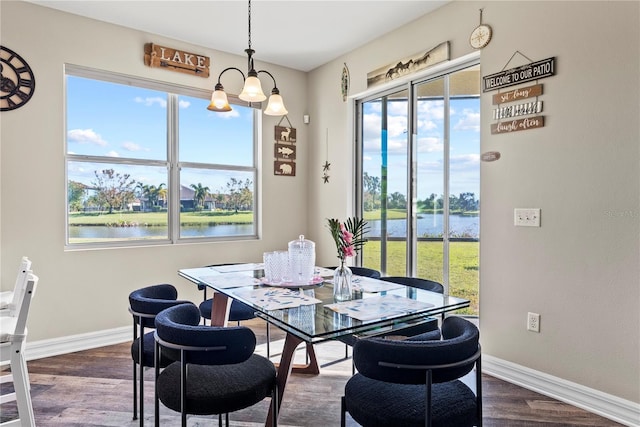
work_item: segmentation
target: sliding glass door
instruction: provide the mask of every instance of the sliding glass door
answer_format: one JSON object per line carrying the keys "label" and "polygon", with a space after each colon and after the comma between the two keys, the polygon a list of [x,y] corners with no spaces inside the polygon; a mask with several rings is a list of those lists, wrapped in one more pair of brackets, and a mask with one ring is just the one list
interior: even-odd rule
{"label": "sliding glass door", "polygon": [[468,314],[478,314],[479,178],[480,73],[478,64],[408,84],[358,102],[358,176],[360,184],[358,207],[370,226],[369,241],[362,252],[362,265],[381,270],[384,275],[414,276],[442,282],[448,294],[472,299]]}

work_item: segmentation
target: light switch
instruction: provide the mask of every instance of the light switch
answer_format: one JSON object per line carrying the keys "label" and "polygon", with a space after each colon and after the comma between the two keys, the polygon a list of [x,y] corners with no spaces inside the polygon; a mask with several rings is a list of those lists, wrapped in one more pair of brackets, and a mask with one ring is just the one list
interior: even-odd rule
{"label": "light switch", "polygon": [[514,211],[514,225],[517,226],[536,227],[540,227],[540,208],[515,208]]}

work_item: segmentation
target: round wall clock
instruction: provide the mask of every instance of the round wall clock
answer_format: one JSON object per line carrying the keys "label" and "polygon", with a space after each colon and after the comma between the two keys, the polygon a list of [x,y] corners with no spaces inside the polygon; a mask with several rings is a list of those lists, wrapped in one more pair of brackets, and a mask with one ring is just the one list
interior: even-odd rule
{"label": "round wall clock", "polygon": [[18,108],[30,100],[35,90],[35,77],[30,67],[22,57],[13,51],[3,46],[0,46],[0,111],[6,111]]}
{"label": "round wall clock", "polygon": [[477,49],[483,48],[488,45],[491,39],[492,35],[492,28],[488,25],[482,23],[482,19],[483,9],[480,9],[480,20],[479,24],[472,32],[469,38],[469,42],[472,48]]}
{"label": "round wall clock", "polygon": [[476,27],[471,34],[469,40],[471,46],[475,49],[480,49],[488,45],[491,39],[492,35],[492,31],[491,27],[485,24],[483,24]]}

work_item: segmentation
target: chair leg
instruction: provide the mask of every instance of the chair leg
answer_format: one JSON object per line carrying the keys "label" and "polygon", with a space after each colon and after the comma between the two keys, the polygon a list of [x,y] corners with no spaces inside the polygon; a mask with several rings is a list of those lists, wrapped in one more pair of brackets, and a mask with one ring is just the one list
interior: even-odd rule
{"label": "chair leg", "polygon": [[432,371],[428,369],[426,372],[425,391],[425,427],[432,427],[432,422],[431,418],[432,418],[431,410],[432,394]]}
{"label": "chair leg", "polygon": [[[157,380],[159,376],[160,371],[161,349],[159,343],[155,340],[154,347],[154,383],[157,384]],[[154,417],[155,427],[159,427],[160,423],[159,408],[159,397],[157,387],[154,387]]]}
{"label": "chair leg", "polygon": [[483,423],[482,414],[482,391],[481,356],[479,356],[476,362],[476,395],[477,415],[478,427],[482,427]]}
{"label": "chair leg", "polygon": [[187,427],[187,371],[187,367],[185,351],[184,349],[181,349],[180,359],[181,367],[181,411],[182,427]]}
{"label": "chair leg", "polygon": [[139,411],[140,427],[144,427],[144,358],[144,337],[145,329],[142,323],[142,319],[140,319],[140,330],[138,350],[138,361],[140,366],[139,373]]}
{"label": "chair leg", "polygon": [[[134,359],[133,364],[133,382],[132,380],[133,388],[133,420],[136,420],[138,418],[137,413],[137,404],[138,400],[137,393],[137,364]],[[137,326],[134,320],[133,325],[133,341],[137,340]]]}
{"label": "chair leg", "polygon": [[278,418],[279,404],[279,400],[278,387],[276,384],[272,393],[271,403],[272,407],[272,427],[277,427]]}
{"label": "chair leg", "polygon": [[270,358],[270,323],[268,322],[266,322],[266,344],[267,358]]}
{"label": "chair leg", "polygon": [[139,410],[140,414],[139,415],[140,427],[144,427],[144,367],[141,363],[140,367],[139,378],[139,388],[140,386],[139,395]]}
{"label": "chair leg", "polygon": [[137,364],[134,360],[133,363],[133,382],[132,380],[133,388],[133,420],[137,420],[138,416],[137,415],[137,400],[138,402],[137,393]]}
{"label": "chair leg", "polygon": [[29,379],[27,365],[24,355],[24,342],[12,345],[11,352],[11,375],[12,373],[20,424],[23,427],[35,427],[35,419],[31,400]]}
{"label": "chair leg", "polygon": [[345,427],[346,425],[346,411],[345,398],[343,395],[341,398],[341,427]]}

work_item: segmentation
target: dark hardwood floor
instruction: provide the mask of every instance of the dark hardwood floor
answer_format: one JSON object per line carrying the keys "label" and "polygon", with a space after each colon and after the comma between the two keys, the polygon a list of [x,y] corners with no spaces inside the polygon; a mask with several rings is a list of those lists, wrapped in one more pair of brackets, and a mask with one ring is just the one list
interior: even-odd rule
{"label": "dark hardwood floor", "polygon": [[[90,426],[131,427],[139,425],[139,421],[132,421],[132,366],[129,343],[115,345],[28,362],[37,427],[59,426],[72,427]],[[292,375],[285,393],[278,424],[282,427],[339,426],[340,414],[340,401],[345,383],[351,375],[351,359],[335,361],[344,357],[345,346],[337,341],[316,345],[316,352],[322,367],[319,376]],[[483,426],[507,426],[512,427],[541,426],[620,426],[617,423],[525,389],[483,374]],[[264,425],[269,399],[259,405],[230,415],[230,425],[237,427],[251,427]],[[153,426],[153,369],[145,371],[145,425]],[[179,426],[179,415],[161,406],[161,426]],[[217,419],[192,416],[187,424],[191,427],[217,426]],[[257,319],[243,323],[255,330],[259,342],[265,342],[264,322]],[[16,406],[13,402],[2,405],[0,421],[5,421],[16,417]],[[272,353],[277,353],[283,334],[272,327]],[[299,349],[297,358],[304,359],[304,352]],[[348,427],[358,426],[349,418]],[[266,355],[263,343],[258,351]]]}

